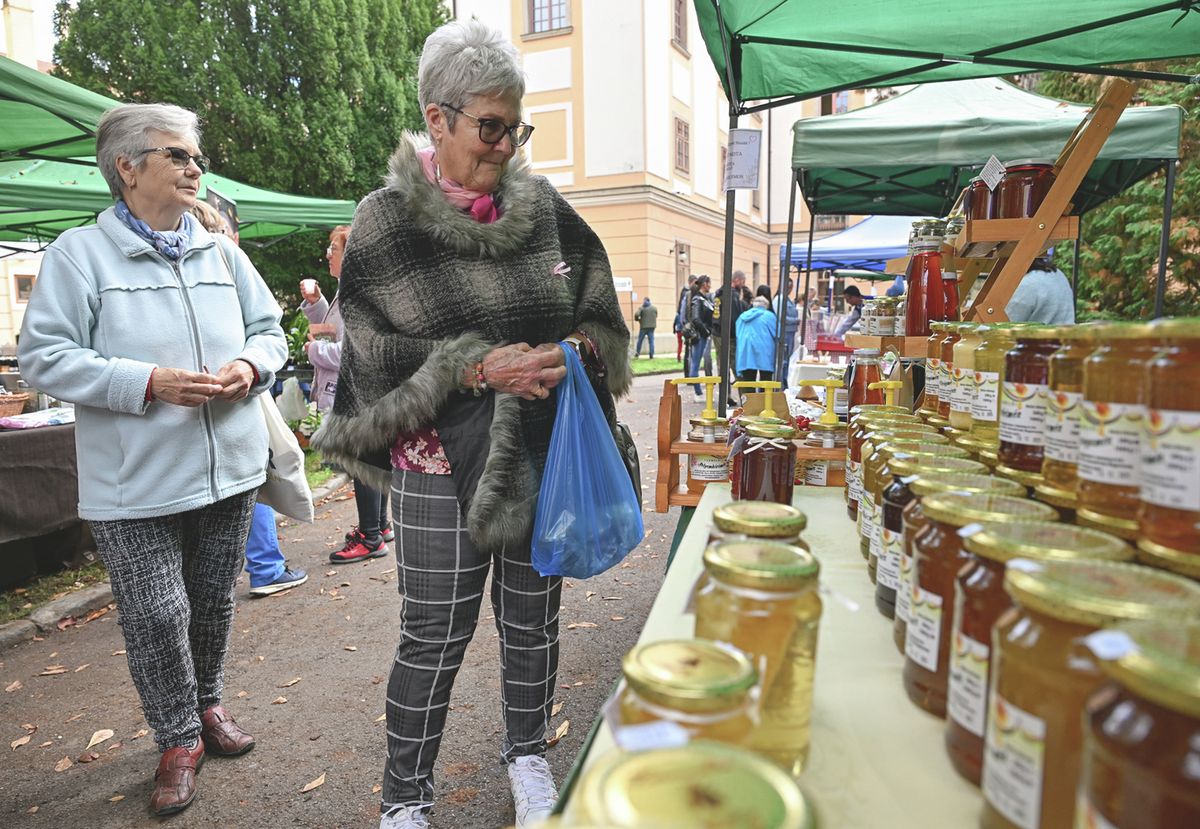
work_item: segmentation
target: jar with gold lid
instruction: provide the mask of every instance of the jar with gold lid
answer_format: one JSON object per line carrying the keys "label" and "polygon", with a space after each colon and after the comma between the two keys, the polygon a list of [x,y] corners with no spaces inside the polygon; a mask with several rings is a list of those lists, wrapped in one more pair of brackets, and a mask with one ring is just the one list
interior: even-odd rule
{"label": "jar with gold lid", "polygon": [[618,744],[635,746],[641,732],[637,726],[655,723],[669,723],[686,740],[709,739],[732,744],[745,744],[755,723],[752,689],[757,681],[757,673],[745,654],[730,646],[703,640],[679,640],[654,641],[635,646],[622,660],[624,683],[617,695],[616,718]]}
{"label": "jar with gold lid", "polygon": [[958,328],[959,340],[953,347],[952,386],[950,392],[950,408],[948,420],[951,427],[962,432],[969,431],[972,423],[971,405],[975,395],[974,366],[974,351],[982,341],[980,330],[982,326],[970,323],[960,323]]}
{"label": "jar with gold lid", "polygon": [[952,764],[960,775],[978,786],[981,780],[987,713],[987,698],[992,629],[998,619],[1013,604],[1002,586],[1006,563],[1014,558],[1067,560],[1080,559],[1131,561],[1133,549],[1122,540],[1101,531],[1044,521],[1022,521],[1003,524],[983,524],[962,528],[963,548],[971,557],[956,576],[945,743]]}
{"label": "jar with gold lid", "polygon": [[1082,748],[1082,710],[1089,696],[1103,684],[1104,676],[1083,639],[1100,628],[1124,621],[1145,619],[1177,622],[1200,616],[1200,585],[1166,572],[1133,564],[1087,560],[1037,561],[1016,558],[1007,564],[1004,587],[1016,605],[1004,613],[993,628],[989,707],[982,785],[985,801],[981,829],[1011,829],[1028,826],[1056,829],[1073,828]]}
{"label": "jar with gold lid", "polygon": [[931,433],[914,433],[887,430],[871,433],[864,442],[862,475],[863,479],[858,516],[858,529],[860,537],[860,548],[865,559],[869,561],[873,551],[877,556],[879,540],[876,536],[880,520],[880,498],[885,479],[880,479],[880,474],[886,463],[885,457],[879,452],[879,448],[886,443],[897,449],[905,447],[914,452],[921,445],[935,445],[945,447],[945,454],[952,457],[965,457],[965,451],[951,446],[944,436]]}
{"label": "jar with gold lid", "polygon": [[996,449],[999,441],[999,398],[1003,380],[1005,355],[1015,344],[1017,329],[1028,325],[1017,323],[994,323],[981,328],[981,342],[974,352],[975,395],[972,401],[970,439],[980,449]]}
{"label": "jar with gold lid", "polygon": [[960,338],[960,328],[967,323],[955,322],[943,322],[942,327],[943,335],[940,345],[940,370],[938,386],[939,396],[937,415],[927,418],[928,422],[939,427],[949,426],[949,419],[951,399],[953,392],[953,348]]}
{"label": "jar with gold lid", "polygon": [[751,424],[745,427],[745,443],[739,454],[739,478],[737,497],[742,500],[769,501],[788,505],[792,501],[796,457],[795,430],[791,427],[760,424]]}
{"label": "jar with gold lid", "polygon": [[797,775],[808,758],[816,648],[822,605],[818,592],[819,564],[809,551],[795,546],[762,541],[724,543],[707,547],[703,557],[706,581],[695,597],[695,637],[731,644],[749,656],[761,672],[760,723],[751,733],[750,747]]}
{"label": "jar with gold lid", "polygon": [[1046,425],[1046,396],[1049,386],[1049,359],[1061,345],[1060,328],[1052,326],[1041,326],[1020,330],[1016,337],[1016,344],[1005,354],[1005,377],[1001,389],[999,440],[997,473],[1020,481],[1030,487],[1040,484],[1043,461],[1044,434]]}
{"label": "jar with gold lid", "polygon": [[707,483],[728,480],[728,466],[726,446],[729,432],[727,419],[722,417],[707,417],[701,416],[690,418],[691,429],[688,434],[688,440],[711,445],[722,450],[719,455],[710,455],[697,452],[689,455],[687,485],[690,492],[702,492]]}
{"label": "jar with gold lid", "polygon": [[[928,424],[882,424],[868,423],[864,431],[864,435],[860,441],[859,452],[860,461],[855,472],[854,490],[856,494],[856,507],[855,511],[856,526],[860,536],[864,536],[866,525],[865,521],[877,505],[873,499],[873,492],[864,492],[866,481],[866,462],[873,455],[878,444],[885,438],[921,441],[932,443],[949,443],[948,439],[937,433],[936,427]],[[868,554],[864,545],[864,557]]]}
{"label": "jar with gold lid", "polygon": [[1095,351],[1097,331],[1106,323],[1091,322],[1072,326],[1060,326],[1061,347],[1048,360],[1048,390],[1046,396],[1046,418],[1044,434],[1042,481],[1035,489],[1036,497],[1059,508],[1060,512],[1070,509],[1072,516],[1077,504],[1077,462],[1079,435],[1079,419],[1083,387],[1083,361]]}
{"label": "jar with gold lid", "polygon": [[795,780],[768,761],[744,749],[708,741],[698,741],[685,746],[630,753],[612,751],[601,758],[580,777],[577,791],[569,800],[564,816],[566,825],[619,827],[623,829],[692,829],[696,827],[759,827],[763,829],[816,829],[813,811]]}
{"label": "jar with gold lid", "polygon": [[1200,748],[1200,622],[1182,623],[1130,623],[1093,635],[1098,641],[1089,640],[1109,683],[1089,698],[1084,717],[1084,746],[1079,786],[1076,826],[1093,827],[1119,826],[1123,829],[1152,829],[1200,826],[1200,789],[1197,756]]}
{"label": "jar with gold lid", "polygon": [[952,492],[932,495],[923,499],[922,510],[930,524],[913,539],[912,584],[905,647],[904,687],[912,702],[935,716],[945,717],[952,632],[955,574],[971,558],[963,549],[959,529],[970,524],[985,522],[998,524],[1032,520],[1054,520],[1058,515],[1048,506],[1022,498],[985,493],[975,494]]}
{"label": "jar with gold lid", "polygon": [[[799,462],[803,477],[797,474],[797,479],[810,486],[827,486],[846,487],[846,463],[844,459],[833,460],[825,458],[801,458]],[[804,446],[819,449],[840,449],[844,452],[848,448],[847,433],[847,424],[838,422],[828,423],[812,421]]]}
{"label": "jar with gold lid", "polygon": [[765,501],[747,501],[743,500],[722,504],[713,509],[712,520],[717,530],[725,534],[734,534],[757,540],[766,540],[795,545],[809,550],[808,545],[801,536],[807,525],[807,515],[794,506]]}
{"label": "jar with gold lid", "polygon": [[1152,324],[1152,328],[1165,346],[1149,364],[1146,393],[1147,416],[1140,470],[1141,477],[1138,545],[1143,561],[1200,580],[1200,318],[1160,320]]}
{"label": "jar with gold lid", "polygon": [[741,415],[731,420],[728,435],[729,449],[727,457],[728,474],[731,485],[732,497],[736,500],[740,497],[741,471],[742,458],[748,438],[745,431],[750,425],[773,427],[784,427],[790,425],[782,418],[773,416],[755,415]]}
{"label": "jar with gold lid", "polygon": [[927,418],[937,414],[939,402],[941,377],[941,343],[944,337],[944,322],[930,322],[931,334],[927,339],[924,381],[924,392],[921,405],[918,411],[922,416]]}
{"label": "jar with gold lid", "polygon": [[1139,470],[1146,413],[1145,384],[1148,366],[1162,343],[1150,323],[1110,323],[1097,332],[1098,348],[1084,361],[1084,389],[1081,410],[1078,467],[1078,522],[1131,539],[1137,537],[1140,500]]}
{"label": "jar with gold lid", "polygon": [[882,412],[870,411],[852,415],[848,430],[846,472],[846,492],[848,512],[851,518],[857,518],[858,502],[861,489],[861,447],[867,432],[868,425],[874,422],[922,424],[919,417],[907,412]]}

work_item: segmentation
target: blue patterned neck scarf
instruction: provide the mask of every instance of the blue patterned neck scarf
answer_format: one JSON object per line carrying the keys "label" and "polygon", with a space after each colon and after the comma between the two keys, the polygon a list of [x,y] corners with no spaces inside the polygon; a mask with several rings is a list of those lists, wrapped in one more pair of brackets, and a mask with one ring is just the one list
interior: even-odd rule
{"label": "blue patterned neck scarf", "polygon": [[190,246],[192,232],[191,217],[185,213],[182,217],[178,230],[161,232],[151,229],[148,224],[133,215],[124,201],[119,199],[115,205],[116,216],[137,235],[147,241],[162,255],[172,260],[178,260]]}

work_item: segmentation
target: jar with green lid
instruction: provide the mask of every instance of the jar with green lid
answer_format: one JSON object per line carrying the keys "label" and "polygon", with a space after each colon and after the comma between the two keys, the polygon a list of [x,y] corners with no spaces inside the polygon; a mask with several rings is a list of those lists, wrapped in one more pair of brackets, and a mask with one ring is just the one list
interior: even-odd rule
{"label": "jar with green lid", "polygon": [[[753,690],[758,674],[745,654],[728,645],[701,640],[660,640],[639,645],[628,652],[622,660],[624,683],[617,696],[615,737],[619,745],[631,750],[641,747],[645,741],[664,738],[662,722],[681,740],[709,739],[732,744],[745,744],[755,724]],[[655,723],[655,729],[638,728]]]}
{"label": "jar with green lid", "polygon": [[950,427],[963,432],[969,431],[972,424],[972,404],[975,394],[974,367],[974,352],[982,340],[980,329],[984,326],[968,323],[959,323],[959,340],[953,347],[952,387],[950,391],[950,409],[948,419]]}
{"label": "jar with green lid", "polygon": [[1041,473],[1044,454],[1044,434],[1046,427],[1046,397],[1049,387],[1049,359],[1061,345],[1060,328],[1053,326],[1038,326],[1018,331],[1015,346],[1005,354],[1005,377],[1001,389],[999,440],[997,473],[1021,482],[1031,488],[1042,483]]}
{"label": "jar with green lid", "polygon": [[985,493],[948,492],[932,495],[923,499],[922,510],[930,524],[913,539],[912,585],[905,645],[904,687],[912,702],[935,716],[945,717],[952,640],[953,606],[956,574],[971,558],[963,549],[959,529],[970,524],[985,522],[1000,524],[1033,520],[1053,521],[1058,515],[1048,506],[1022,498]]}
{"label": "jar with green lid", "polygon": [[1074,511],[1077,505],[1077,465],[1080,414],[1083,386],[1083,362],[1096,349],[1096,334],[1105,323],[1090,322],[1078,325],[1060,327],[1061,346],[1048,360],[1048,390],[1046,396],[1046,419],[1043,441],[1042,483],[1035,488],[1036,497],[1059,508],[1061,512],[1067,510]]}
{"label": "jar with green lid", "polygon": [[818,592],[820,566],[814,555],[800,547],[762,541],[721,543],[706,548],[703,558],[706,582],[697,593],[695,604],[695,637],[731,644],[749,656],[761,672],[760,722],[751,735],[749,746],[797,775],[808,758],[817,638],[822,605]]}
{"label": "jar with green lid", "polygon": [[1119,826],[1123,829],[1152,829],[1200,826],[1200,790],[1197,757],[1200,745],[1200,623],[1140,623],[1127,623],[1088,639],[1109,682],[1089,698],[1084,717],[1084,745],[1079,786],[1076,826],[1093,827]]}
{"label": "jar with green lid", "polygon": [[901,655],[905,654],[908,622],[910,618],[913,583],[913,562],[915,538],[928,527],[930,522],[923,512],[922,501],[927,496],[945,492],[991,493],[1016,497],[1024,493],[1024,488],[1012,481],[974,471],[964,472],[923,471],[911,476],[906,482],[913,497],[902,511],[903,529],[903,541],[900,568],[900,582],[896,595],[896,609],[893,627],[893,641]]}
{"label": "jar with green lid", "polygon": [[907,447],[914,452],[921,445],[946,447],[944,454],[953,457],[965,457],[966,453],[956,447],[951,447],[943,435],[890,431],[871,432],[863,447],[862,487],[858,515],[858,528],[860,536],[860,548],[868,562],[873,550],[878,554],[878,539],[876,535],[880,519],[880,498],[885,479],[881,479],[880,475],[886,463],[886,459],[879,451],[879,447],[886,443],[892,444],[894,448]]}
{"label": "jar with green lid", "polygon": [[767,540],[809,548],[801,536],[807,525],[807,515],[794,506],[764,501],[737,501],[719,505],[713,509],[712,520],[717,530],[723,534],[734,534],[757,540]]}
{"label": "jar with green lid", "polygon": [[793,491],[796,449],[794,444],[795,430],[789,426],[755,423],[744,426],[745,433],[730,450],[729,461],[731,466],[732,494],[735,500],[767,500],[790,505]]}
{"label": "jar with green lid", "polygon": [[972,442],[980,448],[997,448],[999,441],[999,394],[1003,380],[1005,355],[1015,343],[1016,329],[1023,324],[1014,323],[998,323],[981,327],[982,339],[974,354],[975,395],[972,401],[970,437]]}
{"label": "jar with green lid", "polygon": [[758,829],[815,829],[815,817],[796,781],[769,762],[743,749],[709,741],[698,741],[684,746],[633,753],[611,752],[599,759],[580,779],[576,793],[570,799],[564,816],[569,826],[600,825],[625,829],[696,829],[700,827],[754,827]]}
{"label": "jar with green lid", "polygon": [[1140,466],[1146,414],[1145,386],[1149,364],[1163,343],[1150,323],[1111,323],[1099,328],[1097,349],[1084,361],[1084,388],[1081,409],[1078,467],[1078,522],[1132,539],[1137,538],[1140,501]]}
{"label": "jar with green lid", "polygon": [[1007,564],[1004,587],[1016,605],[1001,616],[993,630],[989,707],[982,786],[986,802],[981,820],[982,829],[1015,829],[1032,825],[1048,829],[1070,829],[1075,826],[1075,810],[1082,749],[1082,711],[1088,698],[1104,683],[1104,675],[1083,639],[1100,628],[1131,620],[1181,621],[1200,617],[1200,586],[1176,575],[1134,564],[1090,560],[1034,561],[1015,558]]}
{"label": "jar with green lid", "polygon": [[956,576],[945,743],[952,764],[960,775],[978,786],[981,780],[987,713],[987,700],[992,628],[1001,615],[1013,605],[1003,586],[1005,563],[1015,558],[1068,560],[1079,559],[1131,561],[1133,549],[1119,538],[1100,531],[1044,521],[1023,521],[1004,524],[981,524],[962,528],[963,546],[970,558]]}

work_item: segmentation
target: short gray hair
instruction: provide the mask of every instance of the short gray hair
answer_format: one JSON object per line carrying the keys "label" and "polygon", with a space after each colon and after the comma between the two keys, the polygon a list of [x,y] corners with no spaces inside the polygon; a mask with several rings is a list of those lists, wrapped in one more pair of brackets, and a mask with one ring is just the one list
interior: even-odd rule
{"label": "short gray hair", "polygon": [[[425,42],[419,62],[418,77],[418,100],[423,114],[429,103],[463,106],[474,96],[484,95],[513,96],[519,103],[525,94],[525,78],[519,63],[519,54],[515,46],[498,31],[477,20],[447,22],[431,34]],[[448,127],[453,128],[457,113],[448,110],[445,114]]]}
{"label": "short gray hair", "polygon": [[117,159],[123,156],[140,166],[145,159],[137,154],[147,146],[149,131],[156,131],[180,136],[199,146],[200,136],[196,114],[178,106],[166,104],[124,104],[107,111],[100,119],[97,131],[96,157],[98,166],[114,198],[120,198],[124,184],[117,166]]}

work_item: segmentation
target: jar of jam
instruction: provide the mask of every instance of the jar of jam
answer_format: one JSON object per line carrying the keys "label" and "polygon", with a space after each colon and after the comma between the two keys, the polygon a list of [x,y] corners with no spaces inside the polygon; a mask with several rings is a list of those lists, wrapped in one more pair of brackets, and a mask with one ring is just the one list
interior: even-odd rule
{"label": "jar of jam", "polygon": [[982,178],[977,176],[970,180],[964,202],[964,208],[967,220],[971,221],[978,220],[985,220],[995,218],[995,200],[994,193]]}
{"label": "jar of jam", "polygon": [[[872,419],[861,422],[856,447],[854,443],[856,437],[852,435],[848,449],[851,459],[847,464],[848,490],[852,507],[852,517],[856,519],[856,524],[861,525],[858,516],[861,505],[865,461],[874,450],[875,445],[878,441],[872,442],[871,438],[876,435],[885,435],[899,438],[916,439],[926,436],[931,438],[930,442],[949,442],[930,424],[899,422]],[[852,459],[857,455],[857,463]]]}
{"label": "jar of jam", "polygon": [[851,377],[849,383],[849,404],[851,408],[861,404],[881,404],[885,403],[882,390],[869,388],[870,385],[882,380],[880,364],[881,356],[879,349],[871,348],[855,349],[852,355]]}
{"label": "jar of jam", "polygon": [[912,434],[889,430],[885,432],[872,433],[864,442],[862,455],[864,459],[862,472],[863,480],[860,495],[858,515],[858,528],[860,539],[860,546],[864,559],[869,560],[873,548],[877,551],[878,539],[874,537],[879,524],[880,494],[883,486],[878,477],[884,465],[884,459],[877,449],[885,443],[893,444],[896,448],[905,447],[914,450],[923,443],[948,445],[948,441],[942,435],[917,433]]}
{"label": "jar of jam", "polygon": [[[846,465],[844,460],[809,459],[805,462],[803,483],[810,486],[829,486],[844,487],[846,483]],[[809,434],[805,441],[807,447],[826,449],[845,449],[847,445],[847,424],[843,423],[824,424],[815,421],[811,424]]]}
{"label": "jar of jam", "polygon": [[1036,487],[1037,498],[1073,512],[1077,505],[1077,466],[1080,414],[1083,386],[1083,362],[1096,349],[1096,335],[1102,323],[1088,323],[1074,326],[1059,327],[1062,346],[1049,358],[1045,429],[1043,434],[1044,452],[1042,472],[1043,482]]}
{"label": "jar of jam", "polygon": [[810,552],[795,546],[756,541],[715,545],[704,551],[704,568],[708,580],[695,597],[695,636],[733,645],[750,657],[752,664],[759,666],[761,677],[760,722],[751,735],[749,746],[794,775],[801,771],[808,757],[816,647],[822,603],[818,595],[819,564]]}
{"label": "jar of jam", "polygon": [[1006,163],[1006,172],[997,189],[997,218],[1010,219],[1033,218],[1055,180],[1054,165],[1039,161],[1024,160]]}
{"label": "jar of jam", "polygon": [[1115,630],[1101,632],[1103,656],[1099,665],[1110,682],[1088,700],[1084,718],[1084,745],[1079,786],[1076,826],[1093,827],[1119,826],[1123,829],[1151,829],[1200,826],[1200,790],[1197,757],[1200,748],[1200,622],[1184,623],[1126,623]]}
{"label": "jar of jam", "polygon": [[897,423],[907,422],[912,423],[920,423],[920,418],[907,412],[886,413],[882,412],[864,412],[858,415],[852,415],[847,442],[846,483],[846,493],[849,516],[855,520],[857,516],[859,494],[861,490],[861,447],[866,434],[866,426],[873,421],[887,420]]}
{"label": "jar of jam", "polygon": [[942,321],[946,319],[941,261],[941,246],[939,241],[932,243],[919,245],[910,259],[906,275],[907,293],[906,318],[906,336],[928,337],[930,333],[929,324],[934,321]]}
{"label": "jar of jam", "polygon": [[808,544],[802,539],[802,534],[807,525],[807,515],[794,506],[765,501],[737,501],[716,506],[711,515],[715,526],[721,533],[738,535],[755,540],[766,540],[798,546],[809,550]]}
{"label": "jar of jam", "polygon": [[769,501],[784,504],[791,504],[793,494],[796,457],[795,430],[786,426],[771,426],[759,424],[751,424],[745,427],[745,443],[740,455],[740,470],[738,496],[740,500]]}
{"label": "jar of jam", "polygon": [[619,745],[638,745],[638,726],[653,723],[671,723],[686,740],[709,739],[732,744],[745,744],[755,723],[752,690],[757,681],[757,672],[744,654],[730,646],[702,640],[660,640],[637,645],[621,660],[625,683],[617,693],[616,720],[620,727],[614,734]]}
{"label": "jar of jam", "polygon": [[[1043,463],[1043,438],[1046,422],[1046,396],[1049,386],[1049,359],[1061,345],[1059,329],[1049,326],[1023,329],[1017,333],[1015,346],[1005,355],[1005,377],[1001,390],[998,456],[1001,467],[1035,476],[1037,481],[1024,481],[1029,487],[1041,482],[1041,471]],[[999,474],[1005,474],[1003,468],[998,468]]]}
{"label": "jar of jam", "polygon": [[963,549],[958,529],[977,522],[1006,523],[1026,520],[1053,520],[1058,516],[1053,509],[1034,501],[989,493],[975,494],[954,492],[934,495],[923,499],[922,510],[930,525],[915,537],[913,546],[912,583],[905,648],[904,685],[910,700],[934,716],[945,717],[952,627],[955,575],[970,557]]}
{"label": "jar of jam", "polygon": [[958,326],[959,340],[953,347],[952,387],[950,409],[948,420],[951,427],[961,431],[970,430],[972,423],[972,402],[975,396],[974,367],[974,350],[982,341],[978,325],[968,323]]}
{"label": "jar of jam", "polygon": [[893,627],[893,641],[902,657],[905,652],[913,586],[913,562],[915,554],[915,540],[930,524],[922,509],[922,501],[927,496],[939,493],[960,492],[971,494],[988,493],[1015,497],[1024,494],[1024,489],[1013,481],[975,472],[938,472],[916,474],[907,484],[914,497],[903,509],[903,542],[900,571],[900,584],[896,594],[896,609]]}
{"label": "jar of jam", "polygon": [[944,336],[944,323],[940,322],[930,322],[931,335],[927,338],[925,369],[925,380],[922,401],[918,411],[923,417],[928,417],[936,414],[940,396],[941,342]]}
{"label": "jar of jam", "polygon": [[1141,505],[1139,515],[1140,537],[1138,542],[1144,561],[1200,580],[1200,318],[1157,321],[1151,325],[1155,333],[1167,346],[1150,362],[1146,390],[1147,418],[1141,460]]}
{"label": "jar of jam", "polygon": [[744,749],[708,741],[698,741],[684,746],[629,753],[614,751],[603,756],[582,777],[564,812],[565,825],[581,827],[722,827],[749,826],[776,829],[814,829],[815,817],[796,781],[768,761]]}
{"label": "jar of jam", "polygon": [[727,457],[728,474],[731,485],[732,498],[737,501],[740,497],[741,471],[741,463],[747,440],[746,428],[752,424],[780,427],[789,425],[782,419],[774,416],[752,415],[740,415],[731,422],[729,433],[729,451]]}
{"label": "jar of jam", "polygon": [[992,629],[998,619],[1012,604],[1003,587],[1005,564],[1014,558],[1067,560],[1078,559],[1129,561],[1133,556],[1132,548],[1120,539],[1100,531],[1043,521],[1023,521],[1001,524],[986,524],[962,528],[963,547],[970,557],[968,563],[957,573],[953,616],[945,743],[952,764],[960,775],[978,786],[981,780],[986,725]]}
{"label": "jar of jam", "polygon": [[1112,323],[1099,329],[1097,350],[1084,361],[1084,394],[1081,410],[1078,470],[1078,521],[1130,539],[1137,537],[1140,500],[1139,470],[1146,415],[1145,383],[1149,365],[1162,343],[1150,323]]}
{"label": "jar of jam", "polygon": [[940,350],[940,370],[938,411],[936,419],[932,417],[928,418],[928,422],[939,427],[949,426],[949,418],[953,388],[953,348],[960,338],[960,328],[968,323],[956,323],[948,322],[943,325],[944,336],[941,341]]}
{"label": "jar of jam", "polygon": [[701,417],[690,418],[691,428],[687,440],[712,445],[717,454],[704,454],[698,451],[689,456],[687,486],[690,492],[702,492],[707,483],[717,481],[725,481],[728,477],[727,441],[728,437],[728,421],[721,417]]}
{"label": "jar of jam", "polygon": [[1042,561],[1015,559],[1007,564],[1004,587],[1016,605],[1004,613],[993,628],[989,707],[982,786],[986,802],[980,824],[983,829],[1013,829],[1032,826],[1044,829],[1069,829],[1073,827],[1082,748],[1082,711],[1089,696],[1103,684],[1104,676],[1083,639],[1103,626],[1138,619],[1178,621],[1200,615],[1200,586],[1172,574],[1134,564],[1088,560]]}
{"label": "jar of jam", "polygon": [[1000,323],[981,327],[980,331],[982,339],[974,354],[975,396],[972,400],[970,438],[981,448],[996,448],[999,440],[999,395],[1003,378],[1005,354],[1015,343],[1015,323]]}

